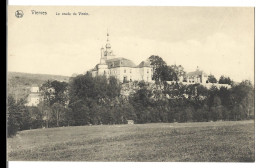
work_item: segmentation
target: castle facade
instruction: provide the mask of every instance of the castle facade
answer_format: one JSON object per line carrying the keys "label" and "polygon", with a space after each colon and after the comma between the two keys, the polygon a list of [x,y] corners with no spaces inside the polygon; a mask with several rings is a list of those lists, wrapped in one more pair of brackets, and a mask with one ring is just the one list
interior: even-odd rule
{"label": "castle facade", "polygon": [[113,52],[111,48],[111,45],[109,39],[109,33],[107,33],[107,44],[106,42],[105,48],[101,47],[101,55],[99,64],[97,64],[94,68],[89,71],[88,72],[92,74],[93,78],[94,77],[98,75],[103,75],[108,76],[106,77],[112,76],[116,77],[122,83],[134,81],[139,81],[143,80],[147,82],[151,82],[152,80],[153,70],[150,64],[149,60],[143,61],[140,64],[136,65],[131,60],[121,57],[116,57]]}

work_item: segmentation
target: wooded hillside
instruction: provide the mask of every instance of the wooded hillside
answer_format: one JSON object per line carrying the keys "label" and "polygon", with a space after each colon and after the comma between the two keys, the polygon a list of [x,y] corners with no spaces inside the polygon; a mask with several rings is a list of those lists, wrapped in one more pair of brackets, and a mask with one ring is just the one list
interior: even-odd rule
{"label": "wooded hillside", "polygon": [[66,76],[57,75],[43,74],[35,74],[16,72],[8,72],[7,75],[7,92],[12,95],[17,99],[23,98],[27,96],[29,94],[31,86],[39,86],[41,85],[48,80],[53,81],[53,80],[62,81],[68,82],[70,77]]}

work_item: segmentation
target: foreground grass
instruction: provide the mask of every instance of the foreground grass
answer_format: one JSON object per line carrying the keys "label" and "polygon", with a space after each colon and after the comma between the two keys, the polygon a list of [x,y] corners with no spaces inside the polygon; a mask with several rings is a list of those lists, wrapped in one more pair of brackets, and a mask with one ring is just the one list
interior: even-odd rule
{"label": "foreground grass", "polygon": [[8,138],[8,160],[25,160],[58,161],[198,161],[202,162],[206,161],[215,162],[254,162],[255,158],[254,127],[254,121],[237,121],[235,122],[220,122],[198,123],[169,123],[134,125],[92,126],[70,127],[30,130],[21,132],[16,136],[12,138]]}

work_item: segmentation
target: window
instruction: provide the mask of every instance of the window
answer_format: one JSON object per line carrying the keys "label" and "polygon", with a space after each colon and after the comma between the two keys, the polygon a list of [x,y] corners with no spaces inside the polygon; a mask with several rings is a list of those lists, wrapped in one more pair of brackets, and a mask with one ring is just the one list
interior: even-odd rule
{"label": "window", "polygon": [[124,69],[124,73],[126,73],[126,69]]}
{"label": "window", "polygon": [[132,70],[130,68],[130,73],[132,73]]}
{"label": "window", "polygon": [[127,77],[125,77],[127,76],[123,77],[123,83],[126,83],[127,81]]}
{"label": "window", "polygon": [[147,73],[149,73],[149,69],[147,69]]}

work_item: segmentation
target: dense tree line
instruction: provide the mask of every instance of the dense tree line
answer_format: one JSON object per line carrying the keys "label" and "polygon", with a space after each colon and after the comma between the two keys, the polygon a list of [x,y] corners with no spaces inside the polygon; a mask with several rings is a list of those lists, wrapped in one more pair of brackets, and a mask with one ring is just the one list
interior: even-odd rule
{"label": "dense tree line", "polygon": [[223,87],[219,89],[214,86],[208,89],[199,84],[187,85],[177,84],[173,83],[164,85],[164,90],[149,89],[149,84],[140,84],[141,86],[139,90],[131,96],[130,101],[134,108],[137,116],[137,123],[158,122],[177,122],[200,121],[234,120],[254,119],[254,89],[252,85],[249,81],[244,81],[230,89]]}
{"label": "dense tree line", "polygon": [[42,94],[42,99],[37,107],[33,106],[25,106],[26,102],[26,97],[21,99],[17,102],[14,98],[13,95],[9,94],[7,104],[7,116],[8,136],[12,136],[16,134],[17,131],[22,130],[39,128],[59,126],[64,126],[67,120],[68,114],[69,109],[68,109],[66,104],[68,101],[67,93],[68,89],[68,83],[64,82],[54,81],[47,81],[41,86],[40,90]]}
{"label": "dense tree line", "polygon": [[[46,81],[40,88],[42,95],[42,100],[37,107],[29,107],[25,106],[26,101],[23,99],[16,101],[12,96],[8,95],[8,108],[7,112],[8,130],[8,135],[11,136],[20,130],[49,127],[109,124],[122,124],[127,123],[127,120],[134,120],[135,123],[176,122],[202,122],[224,120],[242,120],[254,118],[254,87],[250,81],[243,81],[238,84],[234,84],[230,78],[221,76],[218,83],[232,84],[231,90],[225,87],[218,88],[214,86],[209,89],[199,84],[185,85],[179,82],[179,78],[185,76],[185,72],[182,66],[173,65],[169,67],[159,56],[151,56],[150,59],[154,74],[153,79],[157,82],[153,83],[147,83],[143,81],[137,82],[130,82],[136,86],[129,96],[122,96],[121,91],[123,85],[114,77],[99,76],[93,77],[89,74],[75,76],[70,79],[69,83],[56,81]],[[209,75],[209,82],[214,83],[218,82],[213,75]],[[174,81],[170,83],[165,81]]]}
{"label": "dense tree line", "polygon": [[24,99],[20,99],[19,101],[15,101],[14,97],[10,95],[8,96],[7,109],[7,133],[8,137],[10,137],[16,134],[17,131],[30,129],[33,128],[40,128],[42,125],[42,116],[37,107],[26,107],[25,104],[26,103]]}
{"label": "dense tree line", "polygon": [[86,74],[75,77],[70,84],[69,95],[70,99],[69,108],[72,110],[70,122],[71,125],[83,125],[90,124],[88,125],[105,124],[119,124],[126,123],[127,118],[134,117],[134,112],[132,107],[126,99],[120,95],[121,87],[118,81],[115,77],[111,77],[107,79],[105,76],[101,76],[93,77],[89,74]]}

